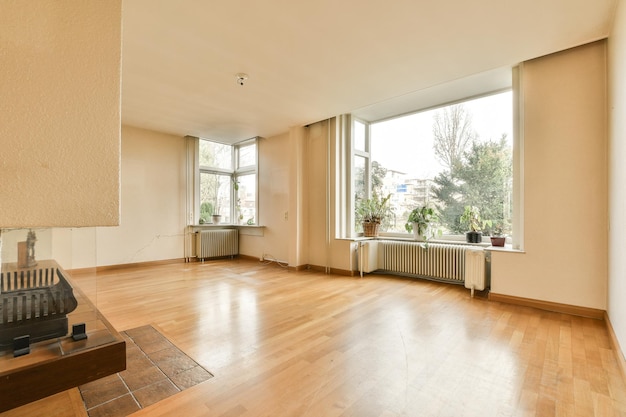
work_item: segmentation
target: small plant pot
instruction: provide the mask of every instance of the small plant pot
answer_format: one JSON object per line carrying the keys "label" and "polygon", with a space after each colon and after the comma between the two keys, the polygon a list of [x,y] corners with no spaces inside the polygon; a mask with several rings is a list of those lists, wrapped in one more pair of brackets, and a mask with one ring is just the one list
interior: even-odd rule
{"label": "small plant pot", "polygon": [[361,225],[363,225],[363,232],[365,237],[377,237],[379,233],[380,224],[378,223],[369,222],[365,222]]}
{"label": "small plant pot", "polygon": [[504,247],[506,238],[501,236],[492,236],[491,238],[490,236],[492,246],[497,247]]}
{"label": "small plant pot", "polygon": [[482,241],[482,232],[478,232],[470,231],[471,232],[466,232],[466,242],[469,243],[481,243]]}
{"label": "small plant pot", "polygon": [[212,215],[212,223],[215,224],[220,224],[221,222],[221,215]]}

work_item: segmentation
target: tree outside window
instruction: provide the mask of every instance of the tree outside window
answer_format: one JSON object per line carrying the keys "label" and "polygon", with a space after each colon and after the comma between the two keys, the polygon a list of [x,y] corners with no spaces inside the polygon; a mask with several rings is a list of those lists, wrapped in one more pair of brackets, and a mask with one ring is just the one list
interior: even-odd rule
{"label": "tree outside window", "polygon": [[491,220],[491,226],[484,231],[489,235],[496,226],[509,235],[511,231],[512,159],[512,101],[511,92],[505,92],[377,123],[371,124],[371,190],[375,189],[382,195],[391,194],[395,217],[385,231],[404,233],[404,225],[411,210],[425,205],[435,207],[439,212],[444,234],[461,234],[465,232],[459,221],[465,206],[470,205],[479,207],[483,220]]}
{"label": "tree outside window", "polygon": [[211,223],[213,215],[221,215],[221,223],[232,224],[256,224],[257,212],[257,143],[256,139],[246,141],[240,144],[229,145],[203,139],[199,140],[200,185],[198,190],[200,203],[199,210],[200,223]]}

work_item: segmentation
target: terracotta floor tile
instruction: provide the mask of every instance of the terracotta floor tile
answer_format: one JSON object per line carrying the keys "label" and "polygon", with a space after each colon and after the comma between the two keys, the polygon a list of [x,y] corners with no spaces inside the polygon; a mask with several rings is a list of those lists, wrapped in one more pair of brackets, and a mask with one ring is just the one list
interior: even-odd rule
{"label": "terracotta floor tile", "polygon": [[213,377],[213,375],[200,366],[196,366],[192,368],[176,374],[171,377],[172,382],[179,388],[182,390],[189,388],[205,381]]}
{"label": "terracotta floor tile", "polygon": [[173,347],[169,340],[162,335],[154,328],[150,327],[150,329],[142,329],[141,331],[133,333],[132,338],[135,344],[148,354]]}
{"label": "terracotta floor tile", "polygon": [[130,393],[123,396],[89,410],[89,417],[125,417],[141,409]]}
{"label": "terracotta floor tile", "polygon": [[132,339],[124,332],[120,333],[120,334],[127,344],[130,343],[132,343]]}
{"label": "terracotta floor tile", "polygon": [[195,361],[176,348],[167,349],[151,354],[150,356],[153,362],[170,378],[178,373],[192,368],[198,365]]}
{"label": "terracotta floor tile", "polygon": [[133,392],[133,394],[142,407],[144,408],[170,396],[180,391],[170,380],[165,380],[153,384]]}
{"label": "terracotta floor tile", "polygon": [[129,330],[125,332],[133,341],[139,345],[144,341],[150,341],[164,338],[158,331],[151,326],[145,326]]}
{"label": "terracotta floor tile", "polygon": [[126,384],[131,391],[135,391],[139,389],[147,386],[167,378],[165,374],[156,366],[152,366],[140,371],[121,375]]}
{"label": "terracotta floor tile", "polygon": [[145,355],[140,356],[138,355],[127,359],[126,370],[122,372],[122,374],[127,373],[138,372],[149,367],[154,366],[153,362]]}
{"label": "terracotta floor tile", "polygon": [[161,340],[155,340],[148,342],[144,342],[141,344],[141,348],[146,354],[150,354],[166,349],[174,347],[168,340],[165,339]]}
{"label": "terracotta floor tile", "polygon": [[131,342],[126,344],[126,353],[127,361],[132,359],[144,357],[147,355],[141,349],[134,344],[134,343]]}
{"label": "terracotta floor tile", "polygon": [[135,338],[140,337],[147,334],[152,334],[157,333],[159,332],[150,325],[147,325],[136,328],[127,330],[123,332],[125,334],[132,338]]}
{"label": "terracotta floor tile", "polygon": [[129,393],[126,386],[122,381],[118,375],[115,375],[116,378],[104,384],[99,385],[92,389],[81,391],[81,393],[87,409],[91,408]]}
{"label": "terracotta floor tile", "polygon": [[177,348],[156,330],[150,326],[144,326],[136,329],[132,329],[122,333],[127,343],[126,351],[127,361],[127,370],[79,387],[90,417],[112,417],[125,416],[147,406],[155,403],[180,391],[203,382],[214,376]]}
{"label": "terracotta floor tile", "polygon": [[79,387],[80,390],[85,391],[94,389],[98,389],[103,386],[110,383],[115,381],[116,380],[120,378],[117,374],[113,374],[106,377],[104,377],[80,386]]}

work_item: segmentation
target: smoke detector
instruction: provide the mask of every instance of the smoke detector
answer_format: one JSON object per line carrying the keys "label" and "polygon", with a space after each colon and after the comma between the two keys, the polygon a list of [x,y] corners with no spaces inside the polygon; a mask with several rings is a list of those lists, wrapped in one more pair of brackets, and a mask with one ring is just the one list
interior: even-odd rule
{"label": "smoke detector", "polygon": [[247,74],[243,73],[239,73],[237,74],[236,75],[236,82],[241,86],[243,86],[246,80],[249,78]]}

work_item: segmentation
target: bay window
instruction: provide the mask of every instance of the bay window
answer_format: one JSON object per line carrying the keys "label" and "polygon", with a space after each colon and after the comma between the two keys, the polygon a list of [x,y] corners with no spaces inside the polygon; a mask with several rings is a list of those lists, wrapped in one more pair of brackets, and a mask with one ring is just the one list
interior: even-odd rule
{"label": "bay window", "polygon": [[231,145],[200,138],[198,142],[198,165],[199,179],[196,191],[198,196],[196,209],[199,223],[204,224],[212,223],[215,215],[221,216],[220,223],[229,224],[256,224],[258,208],[257,199],[257,138]]}
{"label": "bay window", "polygon": [[[477,206],[481,211],[485,235],[491,234],[497,229],[508,235],[512,234],[513,150],[513,96],[509,90],[374,122],[367,122],[352,118],[352,196],[355,203],[363,198],[391,196],[392,218],[383,224],[382,234],[406,233],[405,226],[409,213],[415,208],[428,205],[437,209],[444,238],[463,234],[465,230],[459,220],[466,205]],[[355,223],[353,233],[358,234],[362,226]]]}

